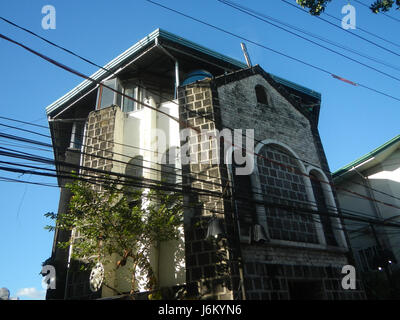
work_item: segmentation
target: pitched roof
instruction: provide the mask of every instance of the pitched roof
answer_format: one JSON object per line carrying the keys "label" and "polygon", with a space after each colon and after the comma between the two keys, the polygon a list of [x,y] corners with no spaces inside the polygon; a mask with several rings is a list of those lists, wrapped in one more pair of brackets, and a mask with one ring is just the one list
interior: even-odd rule
{"label": "pitched roof", "polygon": [[[160,29],[156,29],[148,35],[139,41],[105,65],[102,70],[100,69],[91,75],[90,78],[99,81],[104,80],[109,74],[106,70],[113,72],[126,65],[136,57],[143,53],[147,49],[156,43],[161,43],[166,42],[177,50],[183,48],[198,57],[202,56],[214,61],[223,68],[229,71],[234,71],[247,68],[246,64],[200,45],[164,30]],[[63,110],[66,105],[71,103],[96,86],[95,82],[88,80],[84,81],[45,108],[48,116],[51,116]],[[321,96],[319,93],[279,77],[271,74],[270,75],[276,82],[288,87],[296,90],[320,100]]]}
{"label": "pitched roof", "polygon": [[393,151],[400,147],[400,134],[370,152],[355,160],[334,172],[332,175],[333,178],[336,179],[345,175],[355,167],[359,167],[371,161],[381,155],[385,152],[389,155]]}

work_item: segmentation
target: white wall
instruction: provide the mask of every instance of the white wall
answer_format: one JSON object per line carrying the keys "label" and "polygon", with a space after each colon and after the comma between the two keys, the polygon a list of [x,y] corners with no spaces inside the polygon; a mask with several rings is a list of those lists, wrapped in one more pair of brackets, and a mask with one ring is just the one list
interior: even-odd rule
{"label": "white wall", "polygon": [[[145,107],[141,110],[127,114],[123,114],[123,121],[117,124],[124,129],[114,129],[117,131],[122,131],[121,146],[116,146],[124,156],[119,156],[123,162],[127,162],[132,158],[139,155],[143,156],[143,166],[149,168],[143,172],[145,178],[157,180],[161,178],[160,172],[156,171],[161,169],[157,163],[160,163],[162,156],[169,147],[180,147],[179,130],[179,123],[166,115]],[[161,244],[159,253],[156,249],[152,249],[152,254],[150,258],[154,273],[159,275],[159,286],[171,286],[185,283],[184,241],[183,228],[181,228],[181,241],[171,241]],[[168,102],[158,106],[159,110],[174,117],[178,118],[179,114],[178,103]],[[126,282],[126,272],[121,272],[118,276],[120,287],[126,289],[130,284]],[[153,107],[157,109],[156,98],[149,96],[145,103],[149,104]],[[125,172],[125,165],[120,164],[120,172]],[[144,287],[140,287],[140,291],[144,291]]]}
{"label": "white wall", "polygon": [[[367,176],[370,187],[377,191],[371,190],[369,191],[363,186],[364,182],[360,175],[355,174],[345,181],[338,184],[337,193],[340,206],[343,210],[353,210],[371,216],[371,218],[391,219],[390,221],[400,223],[400,210],[382,203],[366,200],[343,190],[341,188],[350,190],[365,196],[374,198],[378,201],[400,207],[400,201],[390,196],[392,196],[400,198],[400,149],[398,149],[378,164],[366,170],[362,170],[362,166],[358,169],[362,175]],[[354,251],[376,245],[376,241],[373,233],[353,233],[352,230],[359,229],[368,225],[348,221],[346,227],[349,232],[350,240]],[[378,227],[375,227],[379,236],[382,241],[388,241],[400,264],[400,229],[385,227],[384,231]],[[389,194],[388,195],[378,192],[379,191]],[[356,182],[356,184],[350,182]]]}

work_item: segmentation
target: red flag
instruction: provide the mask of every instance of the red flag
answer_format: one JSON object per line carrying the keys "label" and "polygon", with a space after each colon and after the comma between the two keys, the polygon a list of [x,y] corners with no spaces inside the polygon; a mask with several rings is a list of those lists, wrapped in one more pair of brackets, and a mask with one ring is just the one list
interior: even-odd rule
{"label": "red flag", "polygon": [[333,74],[331,74],[332,76],[333,77],[339,80],[343,81],[352,85],[357,86],[358,84],[349,80],[343,78]]}

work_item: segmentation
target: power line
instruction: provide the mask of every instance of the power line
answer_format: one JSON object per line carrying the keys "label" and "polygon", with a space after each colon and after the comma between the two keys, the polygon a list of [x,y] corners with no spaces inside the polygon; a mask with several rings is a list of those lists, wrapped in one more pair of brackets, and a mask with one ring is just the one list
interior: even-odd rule
{"label": "power line", "polygon": [[33,123],[34,122],[29,122],[15,119],[7,117],[1,116],[0,115],[0,119],[8,120],[11,121],[20,123],[41,128],[48,129],[50,128],[47,126],[45,126]]}
{"label": "power line", "polygon": [[[151,168],[142,165],[134,164],[124,161],[115,159],[111,159],[107,157],[96,154],[80,151],[76,151],[80,154],[88,156],[105,160],[109,160],[115,162],[125,165],[140,167],[144,169],[156,171],[165,174],[183,177],[188,177],[195,181],[200,181],[207,185],[221,186],[222,185],[208,180],[202,180],[189,175],[179,174],[175,172],[163,172],[162,169]],[[39,134],[37,135],[43,136],[43,135],[30,130],[25,129],[12,126],[8,126],[16,130],[25,131],[34,134]],[[101,148],[97,148],[93,146],[89,146],[84,144],[80,144],[85,147],[93,149],[99,151],[107,151]],[[109,152],[115,155],[122,155],[120,156],[131,158],[131,157],[124,154],[112,151],[114,152]],[[151,163],[158,165],[163,165],[152,161],[143,159],[143,161]],[[149,150],[138,147],[134,148],[144,151],[149,151]],[[205,177],[210,177],[209,175],[198,173],[195,174],[207,176]],[[102,141],[113,142],[109,140],[98,139]],[[95,137],[91,137],[92,139],[97,140]],[[47,138],[51,138],[50,136],[46,136]],[[176,170],[182,171],[180,168]],[[87,136],[82,134],[82,136],[89,137]],[[48,147],[52,147],[49,144]],[[0,147],[0,149],[5,149],[3,148]],[[74,152],[75,150],[70,150]],[[217,176],[213,178],[218,178]],[[0,137],[2,137],[1,133]]]}
{"label": "power line", "polygon": [[[273,207],[289,210],[296,210],[296,213],[302,214],[306,214],[310,213],[319,215],[323,214],[331,217],[340,218],[340,216],[329,212],[319,211],[302,207],[286,205],[285,204],[273,203],[267,201],[253,200],[254,202]],[[182,189],[170,188],[169,185],[173,186],[175,184],[161,183],[161,187],[157,187],[157,185],[147,185],[142,182],[151,179],[139,178],[131,176],[127,176],[116,173],[90,168],[84,168],[95,172],[99,172],[103,174],[110,174],[122,178],[126,177],[130,179],[134,178],[141,181],[139,185],[130,181],[127,185],[137,187],[142,187],[157,188],[168,191],[182,191]],[[382,225],[394,227],[400,227],[400,224],[382,221],[375,219],[357,216],[353,214],[347,214],[342,217],[346,219],[363,222],[374,223],[378,225]],[[44,176],[57,177],[57,173],[53,174],[40,173],[31,170],[13,169],[8,167],[0,166],[0,170],[7,171]],[[223,193],[213,192],[208,191],[206,194],[213,195],[213,194],[217,197],[222,197],[227,198],[228,196]],[[69,172],[65,172],[68,174],[64,178],[86,181],[85,179],[71,176]],[[194,191],[198,195],[198,191],[196,188],[184,186],[184,191]],[[87,176],[96,178],[97,181],[104,179],[97,176],[93,176],[85,175]],[[112,181],[115,182],[115,180],[105,179],[104,181],[108,182]],[[242,196],[237,198],[241,200]],[[166,189],[162,187],[166,185]],[[203,192],[206,190],[199,190]],[[247,201],[249,199],[243,198]]]}
{"label": "power line", "polygon": [[[0,37],[17,45],[23,48],[57,66],[65,70],[75,74],[86,79],[94,82],[108,88],[112,91],[147,107],[151,109],[164,114],[178,122],[181,123],[181,121],[164,112],[142,102],[116,90],[116,89],[110,87],[103,84],[99,81],[91,79],[91,78],[86,76],[81,73],[70,68],[30,48],[24,45],[1,34],[0,33]],[[373,199],[357,193],[353,191],[342,188],[341,189],[369,200],[378,202],[391,207],[397,207],[379,200]],[[281,166],[288,167],[280,163],[262,156],[261,157],[267,160],[277,164]],[[309,177],[311,179],[317,179],[301,172],[298,174]],[[325,184],[334,185],[332,183],[321,180],[317,180]],[[189,126],[191,128],[196,131],[199,131],[199,129]],[[161,4],[154,3],[163,7]],[[153,1],[145,0],[148,1],[153,3]],[[175,10],[167,8],[170,10],[175,11]],[[181,14],[186,16],[185,14],[179,13]],[[233,142],[231,146],[234,146]],[[190,17],[194,20],[195,18]],[[229,31],[224,31],[230,33]],[[293,58],[297,60],[299,59]]]}
{"label": "power line", "polygon": [[[393,20],[397,22],[400,22],[400,20],[384,12],[379,13],[383,15],[384,15],[384,16]],[[357,3],[358,3],[363,6],[368,8],[369,10],[370,8],[370,7],[362,2],[358,0],[353,0]]]}
{"label": "power line", "polygon": [[[16,172],[19,172],[24,174],[27,173],[32,174],[36,174],[43,175],[43,174],[35,173],[30,170],[29,171],[25,170],[10,170],[9,168],[5,167],[0,167],[1,170]],[[271,204],[272,207],[278,207],[282,208],[279,204],[273,203],[275,204]],[[95,184],[98,184],[99,180],[99,179],[96,175],[95,177]],[[359,218],[358,216],[357,219],[353,219],[346,217],[344,218],[348,219],[346,218],[353,220],[360,221]],[[301,211],[303,208],[296,207],[295,209]],[[343,232],[343,229],[339,228],[340,229],[333,227],[333,229],[342,230]],[[140,183],[139,187],[143,187],[145,185],[141,184]],[[339,216],[330,214],[331,217],[332,216],[338,217]],[[54,176],[58,176],[60,175],[56,173]],[[198,192],[196,189],[196,194],[198,194]],[[137,186],[137,184],[134,184],[134,186]],[[267,204],[263,203],[263,204],[267,206]],[[288,209],[288,207],[285,207],[285,209]],[[321,212],[318,212],[318,214],[321,214]],[[371,222],[370,218],[368,221]],[[365,222],[365,220],[360,220],[363,221]],[[45,175],[47,176],[49,175],[44,174]],[[147,185],[144,187],[148,187]],[[224,195],[223,193],[221,197]],[[310,213],[309,211],[306,212]],[[130,185],[132,185],[131,182]],[[220,197],[219,194],[218,197]],[[166,189],[169,190],[171,189]],[[329,213],[327,213],[328,214],[329,216]]]}
{"label": "power line", "polygon": [[[192,20],[208,26],[237,38],[248,42],[253,44],[257,46],[285,57],[291,60],[295,61],[312,68],[324,73],[329,74],[331,77],[336,75],[327,70],[309,63],[286,54],[276,50],[254,41],[221,28],[206,22],[183,13],[174,9],[170,8],[158,3],[151,0],[144,0],[158,6],[162,7],[168,10],[176,13]],[[395,97],[381,91],[372,88],[360,83],[354,83],[358,86],[393,99],[400,102],[400,98]]]}
{"label": "power line", "polygon": [[[396,46],[400,48],[400,44],[395,43],[371,32],[359,26],[359,24],[356,25],[358,26],[351,26],[355,27],[359,30],[360,30],[365,33],[376,38],[386,42],[392,45]],[[342,21],[342,19],[327,13],[328,12],[324,12],[324,14],[340,22]]]}
{"label": "power line", "polygon": [[[335,24],[319,16],[315,15],[314,17],[315,17],[335,27],[336,28],[338,28],[343,31],[354,36],[367,42],[381,49],[400,57],[400,54],[397,53],[372,41],[355,33],[353,33],[348,30],[342,28],[342,27]],[[291,3],[286,0],[280,0],[287,4],[307,14],[309,14],[307,11],[298,6]],[[151,0],[147,0],[145,1],[149,1]]]}
{"label": "power line", "polygon": [[351,61],[377,72],[395,80],[400,81],[400,79],[378,69],[367,64],[345,55],[339,52],[325,46],[287,29],[260,17],[261,16],[265,17],[266,16],[247,8],[236,4],[236,3],[224,0],[217,0],[217,1],[243,13],[253,17],[268,24],[287,32],[293,35],[302,39],[331,52]]}
{"label": "power line", "polygon": [[[79,152],[82,154],[107,160],[116,161],[123,164],[142,168],[148,170],[153,170],[162,173],[162,170],[147,167],[142,165],[137,165],[139,164],[134,165],[124,161],[111,159],[102,156],[98,156],[94,154],[88,154],[84,152]],[[188,177],[194,181],[192,182],[203,182],[205,185],[221,187],[224,185],[218,183],[212,182],[208,180],[204,180],[194,177],[190,175],[179,174],[175,173],[168,173],[175,176]],[[261,189],[253,186],[253,195],[260,195],[265,196]],[[312,203],[317,204],[317,202],[308,200],[303,202],[299,201],[293,201],[303,204],[307,204]],[[209,176],[209,175],[198,173],[193,173],[195,174],[207,176],[209,178],[223,179],[222,178]],[[27,129],[15,128],[19,130],[25,131]],[[160,165],[161,164],[150,161],[148,162],[153,163]],[[99,150],[105,150],[100,148],[92,148]],[[272,198],[280,199],[281,198],[272,196]],[[1,149],[7,150],[7,148],[0,148]],[[336,207],[331,207],[335,210],[336,210]],[[125,156],[127,155],[120,154],[119,155]],[[25,155],[27,153],[21,152]],[[361,199],[358,196],[357,199]]]}
{"label": "power line", "polygon": [[[41,183],[38,183],[27,181],[12,179],[4,177],[0,177],[0,181],[9,182],[26,183],[53,187],[57,187],[58,186]],[[88,183],[97,185],[99,181],[96,181],[84,179],[83,181]],[[345,229],[335,226],[331,226],[332,230],[346,231]],[[118,189],[113,189],[116,190],[122,194],[128,195],[132,192],[127,191],[123,191]],[[195,209],[199,207],[195,205],[190,206],[186,205],[183,205],[184,208]],[[225,214],[226,212],[225,211],[211,210],[215,213]],[[279,204],[273,203],[268,206],[271,207],[279,207]],[[324,212],[315,211],[314,214],[320,215],[324,215]],[[361,222],[352,222],[357,224],[364,223],[372,223],[369,221],[367,222],[365,221]],[[311,216],[313,222],[317,222],[320,223],[322,222],[316,220]],[[291,207],[291,210],[295,209],[298,210],[302,208],[295,207]],[[143,199],[144,198],[148,199],[151,198],[145,195],[142,195]],[[346,219],[355,220],[350,217],[344,217],[344,219]],[[400,225],[394,225],[396,226],[391,226],[396,228],[400,228]],[[306,214],[309,216],[308,213],[302,213],[296,212],[301,215]],[[116,182],[114,181],[105,181],[108,182]],[[359,221],[357,218],[355,221]],[[152,198],[150,199],[154,199],[156,198]],[[348,223],[350,222],[345,222]]]}
{"label": "power line", "polygon": [[[230,3],[236,6],[258,15],[275,22],[302,33],[319,40],[357,55],[380,64],[398,71],[400,71],[400,67],[389,64],[385,61],[372,57],[348,47],[318,35],[310,32],[305,29],[300,28],[277,19],[267,15],[245,7],[231,1]],[[230,1],[223,1],[228,2]]]}
{"label": "power line", "polygon": [[[67,167],[76,168],[77,170],[80,168],[83,170],[93,170],[97,172],[99,170],[93,168],[81,167],[67,163],[59,161],[55,161],[51,159],[36,156],[25,152],[17,151],[20,154],[10,153],[9,151],[15,152],[15,150],[7,149],[9,148],[0,147],[0,149],[3,149],[7,151],[0,151],[0,155],[11,157],[16,157],[22,159],[27,159],[32,161],[36,161],[43,162],[47,164],[55,163]],[[300,205],[304,206],[308,206],[312,203],[318,204],[312,201],[307,201],[301,202],[296,200],[281,198],[274,196],[270,196],[268,197],[284,201],[290,201],[294,203],[298,203]],[[352,214],[349,212],[354,212],[359,215],[363,213],[352,210],[346,209],[341,209],[346,211],[347,213]],[[245,198],[241,197],[241,199],[246,201],[252,203],[254,199],[249,197]],[[121,176],[125,177],[132,178],[131,176],[123,175]],[[50,171],[58,172],[51,168]],[[335,210],[336,210],[336,207],[332,207]],[[27,167],[33,167],[31,166],[24,166]],[[11,164],[8,161],[7,164]],[[63,173],[60,170],[59,173]],[[101,173],[105,173],[102,170]],[[60,176],[62,178],[66,176]],[[48,171],[48,169],[43,169]],[[367,217],[369,215],[364,215]],[[153,182],[156,180],[152,180]],[[332,206],[328,206],[326,207],[330,207]],[[260,194],[263,195],[265,194]]]}
{"label": "power line", "polygon": [[[50,44],[54,45],[59,48],[87,62],[104,70],[109,73],[113,74],[110,70],[106,69],[91,61],[88,61],[88,59],[83,58],[79,55],[75,53],[72,52],[72,51],[60,46],[55,44],[48,40],[39,36],[32,32],[26,29],[16,25],[17,24],[11,23],[14,25],[19,28],[24,30],[36,36]],[[323,170],[324,171],[322,168],[314,164],[311,165],[315,166]],[[199,115],[201,116],[207,119],[209,118],[204,116],[205,115]],[[301,161],[308,162],[302,159],[297,159],[300,161]],[[212,119],[208,119],[210,120],[214,122],[216,122]],[[178,104],[174,101],[171,101],[176,104]],[[254,141],[261,142],[259,141],[258,141],[254,139]],[[331,174],[331,172],[328,172],[328,174]],[[373,190],[379,192],[381,191],[375,190]],[[162,97],[161,94],[160,97]],[[197,111],[196,114],[198,114]]]}
{"label": "power line", "polygon": [[[196,178],[190,175],[182,175],[175,173],[169,173],[172,175],[177,177],[179,176],[184,177],[188,177],[194,182],[202,182],[206,186],[212,186],[223,187],[223,185],[218,183],[213,182],[208,180],[204,180]],[[104,157],[85,153],[80,151],[80,154],[87,154],[85,155],[101,158],[107,160],[116,161],[125,164],[137,167],[148,170],[160,172],[160,170],[154,168],[150,168],[142,165],[136,164],[132,164],[125,162]],[[32,155],[24,152],[8,149],[9,148],[0,147],[0,148],[7,151],[3,152],[0,151],[0,155],[7,156],[13,156],[8,152],[10,151],[18,152],[24,156],[18,156],[18,158],[25,159],[27,156],[33,161]],[[262,193],[256,191],[260,191],[261,189],[253,187],[253,195],[265,195]],[[42,158],[40,159],[44,159],[45,163],[48,164],[53,162],[56,163],[56,161],[51,159],[46,159]],[[297,201],[293,201],[300,203],[304,205],[311,203],[317,203],[312,201],[303,201],[305,202]],[[205,174],[203,175],[209,178],[220,178],[218,177],[213,177]],[[72,167],[77,169],[76,165],[70,165]],[[63,162],[61,165],[66,166],[67,164]],[[277,198],[279,197],[270,196],[273,198]],[[201,175],[203,174],[198,173],[193,173]],[[336,206],[331,208],[336,209]],[[102,150],[101,148],[97,150]],[[159,163],[151,162],[157,164]],[[225,179],[228,181],[230,179]]]}
{"label": "power line", "polygon": [[[43,37],[42,37],[36,33],[13,22],[5,18],[0,16],[0,19],[9,24],[13,25],[13,26],[22,30],[44,41],[49,44],[58,48],[68,53],[73,55],[86,62],[90,64],[99,68],[103,69],[103,67],[102,67],[83,57],[70,50],[58,45],[55,43]],[[105,69],[104,70],[108,71],[109,70]]]}
{"label": "power line", "polygon": [[[115,142],[115,144],[121,145],[147,151],[157,153],[157,151],[150,150],[141,148],[135,146],[118,143]],[[35,134],[35,132],[28,130],[12,126],[8,126],[14,129],[18,130]],[[94,137],[91,138],[96,140],[108,142],[114,143],[113,142],[112,140],[107,140]],[[289,155],[287,156],[289,156],[296,159],[296,160],[308,163],[306,160],[297,158],[295,156]],[[104,149],[98,148],[92,146],[90,147],[96,150],[106,151]],[[194,173],[196,174],[203,175],[212,178],[220,178],[218,177],[214,177],[204,174],[198,173]],[[129,157],[125,155],[120,153],[115,153],[113,154],[120,155],[125,157]],[[89,136],[82,134],[79,135],[86,138]],[[83,154],[89,155],[95,157],[98,155],[94,155],[85,153]],[[314,166],[316,166],[317,168],[321,168],[316,165],[317,164],[309,163]],[[154,163],[154,162],[147,160],[142,160],[150,163]],[[126,162],[125,162],[121,162],[124,164],[130,164]],[[46,137],[51,138],[50,136],[46,136]],[[9,118],[8,118],[10,120],[14,120]],[[260,142],[260,141],[255,140],[255,141]],[[42,134],[39,135],[43,136]],[[105,159],[107,158],[102,158]]]}

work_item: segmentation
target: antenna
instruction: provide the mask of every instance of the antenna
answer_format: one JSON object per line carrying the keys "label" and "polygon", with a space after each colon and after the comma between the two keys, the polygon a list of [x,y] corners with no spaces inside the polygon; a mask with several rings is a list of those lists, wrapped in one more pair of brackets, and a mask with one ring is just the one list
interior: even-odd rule
{"label": "antenna", "polygon": [[245,43],[241,43],[241,47],[244,55],[245,57],[246,62],[248,66],[248,67],[252,67],[252,65],[249,55],[247,51],[247,47],[246,47]]}

